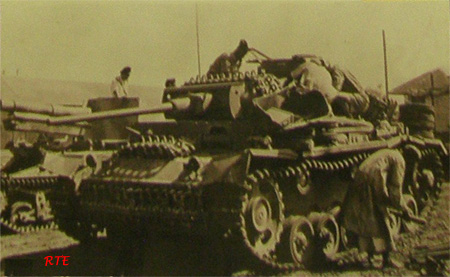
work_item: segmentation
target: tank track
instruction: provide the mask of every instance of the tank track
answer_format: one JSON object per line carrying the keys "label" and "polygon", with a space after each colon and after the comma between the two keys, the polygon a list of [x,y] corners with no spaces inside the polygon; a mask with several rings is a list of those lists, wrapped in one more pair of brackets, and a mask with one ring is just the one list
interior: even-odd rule
{"label": "tank track", "polygon": [[[248,176],[245,185],[246,192],[250,192],[253,185],[256,184],[265,178],[275,178],[279,183],[289,178],[299,178],[304,176],[308,179],[311,174],[315,174],[322,171],[335,172],[349,169],[359,164],[367,158],[371,154],[368,152],[361,153],[335,161],[315,160],[306,160],[295,166],[291,166],[274,170],[258,170]],[[277,257],[277,253],[281,251],[287,251],[287,249],[278,249],[280,245],[280,235],[284,230],[280,227],[277,234],[277,249],[274,249],[276,251],[270,251],[270,255],[261,256],[260,253],[256,252],[247,234],[245,218],[245,208],[248,204],[248,197],[242,197],[242,207],[239,216],[239,226],[240,234],[248,251],[261,262],[273,270],[292,271],[302,269],[306,266],[302,264],[297,264],[293,262],[280,261]],[[276,188],[281,196],[280,199],[283,199],[283,193],[277,185]],[[338,262],[340,256],[337,255],[331,262]],[[284,211],[284,203],[280,203],[280,205]],[[304,187],[305,190],[302,192],[307,193],[307,188]],[[286,220],[288,218],[282,218],[282,220]],[[284,226],[281,221],[280,226]]]}
{"label": "tank track", "polygon": [[[2,209],[2,213],[0,219],[2,227],[3,226],[15,233],[20,233],[33,232],[45,229],[56,229],[59,227],[54,222],[48,202],[45,197],[45,192],[46,192],[58,183],[58,177],[40,177],[14,178],[2,177],[1,184],[2,204],[6,204]],[[20,225],[11,221],[12,208],[15,202],[31,208],[33,210],[28,213],[33,213],[34,220],[26,225]],[[18,200],[11,204],[11,196],[17,193],[29,195],[28,199],[33,199],[33,201],[18,198]],[[40,192],[40,203],[36,203],[34,200],[38,198]],[[45,198],[42,199],[42,194]],[[38,213],[37,209],[41,210]],[[42,205],[39,207],[36,205]]]}
{"label": "tank track", "polygon": [[445,178],[442,161],[438,151],[434,149],[425,148],[420,150],[422,157],[419,163],[419,171],[427,170],[429,174],[426,176],[428,177],[423,177],[418,181],[419,185],[418,191],[416,193],[419,195],[415,195],[416,200],[420,206],[426,206],[426,202],[433,201],[438,195],[440,191],[443,182]]}
{"label": "tank track", "polygon": [[117,153],[114,157],[120,156],[131,157],[157,158],[172,159],[178,157],[184,157],[189,155],[195,151],[195,146],[192,144],[181,139],[170,136],[166,136],[154,135],[150,134],[150,135],[141,137],[142,141],[131,143],[122,147]]}
{"label": "tank track", "polygon": [[271,75],[263,73],[258,73],[255,71],[248,71],[246,72],[241,72],[228,75],[224,74],[214,75],[199,75],[195,77],[192,77],[189,81],[185,82],[184,86],[209,84],[220,83],[242,82],[246,81],[249,82],[254,90],[253,92],[257,95],[261,95],[272,94],[277,92],[281,90],[281,85],[278,79]]}
{"label": "tank track", "polygon": [[[81,196],[80,201],[80,205],[90,219],[107,227],[110,222],[142,222],[159,224],[163,224],[170,227],[181,226],[190,229],[195,222],[202,222],[201,188],[191,186],[169,187],[162,185],[158,187],[148,188],[145,183],[134,182],[126,181],[126,187],[123,181],[106,182],[94,179],[90,179],[83,183],[80,189]],[[164,222],[160,221],[164,218]]]}
{"label": "tank track", "polygon": [[[161,222],[160,218],[164,218],[164,224],[171,227],[181,225],[190,230],[194,222],[202,221],[202,188],[195,185],[195,180],[187,179],[185,184],[177,186],[173,185],[169,186],[163,184],[149,186],[144,182],[138,181],[149,173],[147,167],[140,171],[121,170],[120,168],[112,166],[98,175],[83,181],[80,186],[79,195],[79,201],[74,209],[82,209],[82,214],[76,217],[90,225],[90,222],[96,222],[107,228],[112,226],[111,222],[118,226],[125,226],[139,222],[153,222],[157,227]],[[116,159],[140,157],[146,159],[160,159],[169,160],[179,157],[185,157],[195,152],[195,147],[191,143],[172,136],[149,135],[141,136],[139,141],[124,146],[112,157],[112,165]],[[104,176],[114,175],[113,180],[105,181]],[[66,187],[66,191],[73,191],[73,188]],[[133,178],[138,174],[139,178]]]}
{"label": "tank track", "polygon": [[[272,175],[278,176],[281,178],[287,178],[301,174],[310,175],[312,171],[323,170],[329,171],[338,170],[344,170],[356,166],[366,159],[371,153],[365,152],[346,158],[347,159],[332,162],[326,161],[309,160],[302,162],[299,166],[282,169],[273,172]],[[442,164],[439,158],[438,150],[427,148],[420,150],[422,156],[422,160],[427,160],[427,158],[431,158],[435,162],[432,166],[428,165],[425,168],[432,169],[435,176],[435,185],[434,189],[437,194],[439,193],[440,184],[444,179]],[[351,249],[340,251],[329,260],[330,264],[340,267],[348,265],[357,264],[359,257],[357,249]],[[267,258],[259,259],[272,269],[287,272],[293,272],[304,268],[304,264],[297,264],[290,262],[283,262],[278,260],[276,255]],[[432,205],[432,202],[428,202],[427,207]],[[249,243],[246,240],[245,245],[249,247]],[[245,229],[240,231],[244,233]]]}
{"label": "tank track", "polygon": [[[443,192],[438,189],[436,196],[437,197],[433,197],[432,201],[428,201],[425,206],[420,213],[421,217],[427,220],[427,225],[418,228],[420,228],[425,230],[403,236],[401,239],[403,243],[407,242],[412,243],[414,246],[423,240],[415,240],[412,242],[408,240],[412,239],[408,236],[419,236],[426,239],[428,237],[423,235],[431,231],[433,237],[436,237],[442,234],[439,232],[434,234],[436,227],[439,230],[440,227],[434,226],[430,230],[430,222],[433,222],[433,218],[437,215],[433,212],[440,209],[443,203],[447,203],[448,201],[447,192]],[[336,264],[341,267],[348,266],[352,266],[359,263],[358,258],[358,252],[356,248],[350,250],[339,253],[336,258]],[[439,152],[434,149],[422,149],[421,154],[425,157],[430,155],[434,157]],[[408,255],[411,260],[417,263],[415,254],[413,249],[413,251],[403,252],[404,255]],[[435,172],[442,172],[442,163],[441,167],[437,166]],[[442,224],[439,219],[434,219],[435,224],[438,222]],[[410,264],[407,266],[417,267],[417,264]],[[438,177],[436,181],[444,181]],[[440,164],[439,160],[436,164]],[[442,226],[448,227],[444,224]]]}
{"label": "tank track", "polygon": [[444,180],[445,178],[445,174],[443,169],[443,165],[441,156],[437,150],[428,148],[421,150],[422,158],[422,160],[427,160],[432,164],[426,164],[422,166],[424,167],[432,170],[435,176],[435,180],[438,186],[439,187]]}
{"label": "tank track", "polygon": [[[272,242],[263,253],[259,253],[251,241],[246,226],[247,226],[246,217],[247,219],[246,212],[247,208],[250,204],[250,198],[249,194],[251,194],[253,185],[256,185],[262,181],[276,176],[276,172],[264,169],[262,170],[257,170],[252,174],[248,176],[244,187],[246,191],[245,195],[241,199],[242,202],[239,217],[239,226],[240,234],[247,250],[252,254],[252,256],[257,258],[266,264],[272,267],[277,267],[276,261],[273,255],[274,254],[276,245],[279,243],[282,230],[281,225],[279,223],[277,229],[273,235]],[[278,196],[279,206],[281,215],[278,219],[281,223],[284,219],[284,210],[283,195],[279,187],[276,183],[273,183],[273,188],[275,192]]]}
{"label": "tank track", "polygon": [[[320,174],[320,172],[334,172],[351,169],[352,167],[357,166],[367,158],[372,153],[368,152],[363,152],[346,158],[333,161],[317,160],[306,160],[295,166],[291,166],[274,170],[258,170],[254,173],[248,176],[245,187],[247,192],[251,190],[251,186],[259,181],[263,178],[276,178],[278,182],[282,182],[289,178],[297,178],[304,176],[307,178],[313,174]],[[272,251],[269,256],[260,256],[259,253],[256,253],[246,233],[245,223],[244,209],[241,209],[239,226],[241,235],[248,252],[249,252],[261,262],[273,270],[288,272],[304,269],[305,265],[292,262],[281,261],[277,255],[282,251],[287,251],[287,249],[280,249],[281,241],[277,241],[277,247],[276,251]],[[354,249],[338,251],[333,257],[329,257],[328,261],[331,265],[342,266],[349,264],[353,264],[358,262],[358,253]],[[424,149],[420,151],[424,157],[436,157],[437,151],[433,149]],[[435,181],[439,182],[443,177],[438,173],[442,171],[442,164],[435,169],[438,179]],[[248,198],[244,197],[242,200],[242,207],[246,206],[248,202]],[[278,193],[283,197],[283,190]],[[307,188],[303,188],[305,193],[307,193]],[[281,229],[280,233],[287,231]],[[284,203],[279,204],[284,208]],[[437,161],[437,165],[441,162]],[[310,217],[306,216],[307,220]]]}
{"label": "tank track", "polygon": [[[205,187],[198,186],[195,180],[181,185],[155,185],[149,186],[138,179],[126,178],[137,174],[130,173],[124,174],[124,178],[117,177],[106,180],[101,174],[83,181],[80,187],[80,203],[85,213],[83,220],[95,222],[102,227],[119,226],[126,228],[142,228],[143,233],[150,226],[164,225],[161,231],[165,232],[171,229],[191,231],[198,226],[204,231],[208,229],[211,218],[211,211],[205,210]],[[241,190],[227,197],[235,201],[222,207],[217,211],[213,211],[227,227],[223,232],[226,238],[229,234],[236,234],[237,238],[253,259],[273,270],[290,271],[303,269],[306,265],[279,259],[278,253],[287,249],[280,249],[280,240],[284,231],[282,226],[284,221],[289,220],[285,216],[284,191],[278,185],[274,185],[273,189],[279,197],[281,214],[279,219],[280,226],[274,234],[275,243],[262,253],[256,250],[246,229],[247,223],[245,211],[250,201],[249,195],[254,185],[264,180],[271,179],[281,182],[291,178],[299,178],[304,177],[308,180],[312,174],[319,174],[323,172],[335,173],[353,168],[366,159],[371,153],[370,151],[346,156],[335,160],[307,159],[294,166],[288,166],[272,170],[266,169],[259,169],[249,174]],[[150,158],[160,157],[166,159],[170,159],[176,156],[188,156],[196,150],[191,147],[187,147],[188,151],[172,151],[178,144],[177,140],[170,138],[163,139],[159,137],[155,139],[146,138],[142,141],[128,145],[117,153],[129,157],[140,155]],[[350,259],[348,254],[339,252],[333,257],[328,257],[330,263],[341,264]],[[298,188],[299,193],[308,193],[308,186]],[[423,153],[432,155],[434,150],[424,149]],[[307,218],[311,215],[298,215]]]}

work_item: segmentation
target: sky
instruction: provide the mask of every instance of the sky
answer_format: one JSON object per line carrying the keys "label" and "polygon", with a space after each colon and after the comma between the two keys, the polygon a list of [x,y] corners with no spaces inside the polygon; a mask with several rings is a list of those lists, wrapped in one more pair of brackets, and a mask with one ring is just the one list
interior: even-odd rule
{"label": "sky", "polygon": [[200,61],[201,72],[205,73],[210,65],[219,54],[235,49],[240,39],[246,39],[250,47],[255,48],[273,58],[287,58],[300,53],[316,54],[351,71],[367,87],[384,86],[384,73],[382,29],[386,35],[389,88],[393,88],[427,71],[439,67],[448,73],[450,57],[449,50],[450,21],[449,2],[445,0],[432,1],[258,1],[104,1],[9,1],[1,0],[1,67],[3,75],[19,77],[109,83],[124,66],[132,66],[130,84],[163,87],[166,78],[176,78],[179,84],[198,74],[198,65],[196,27],[196,10],[197,6]]}

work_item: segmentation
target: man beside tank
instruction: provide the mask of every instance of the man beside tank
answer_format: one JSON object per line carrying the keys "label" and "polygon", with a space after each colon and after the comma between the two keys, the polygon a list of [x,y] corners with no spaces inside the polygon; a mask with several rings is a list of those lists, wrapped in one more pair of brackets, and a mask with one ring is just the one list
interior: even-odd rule
{"label": "man beside tank", "polygon": [[228,75],[239,72],[239,69],[241,65],[243,57],[247,54],[248,50],[249,50],[247,42],[245,40],[241,40],[237,48],[232,52],[230,54],[224,53],[219,56],[210,67],[207,73],[209,75],[216,75],[223,74]]}
{"label": "man beside tank", "polygon": [[337,68],[316,57],[310,58],[300,58],[300,65],[291,72],[291,77],[297,88],[300,94],[304,94],[313,91],[319,91],[331,106],[334,114],[336,115],[345,116],[352,118],[356,118],[366,112],[369,106],[369,97],[363,92],[352,93],[341,91],[345,78],[343,72]]}
{"label": "man beside tank", "polygon": [[[402,189],[405,173],[405,160],[399,151],[391,149],[384,149],[376,152],[370,156],[358,167],[354,173],[354,182],[350,185],[346,199],[342,212],[342,224],[345,229],[358,235],[358,239],[360,258],[363,267],[367,268],[371,266],[378,268],[389,267],[401,268],[403,265],[400,261],[393,259],[390,253],[397,250],[389,225],[389,217],[388,208],[394,208],[404,212],[411,216],[411,211],[407,206],[402,195]],[[413,151],[416,149],[408,149]]]}
{"label": "man beside tank", "polygon": [[127,66],[120,71],[120,76],[117,76],[112,82],[110,89],[113,96],[118,98],[123,97],[127,97],[128,95],[128,79],[130,75],[131,69],[131,67]]}

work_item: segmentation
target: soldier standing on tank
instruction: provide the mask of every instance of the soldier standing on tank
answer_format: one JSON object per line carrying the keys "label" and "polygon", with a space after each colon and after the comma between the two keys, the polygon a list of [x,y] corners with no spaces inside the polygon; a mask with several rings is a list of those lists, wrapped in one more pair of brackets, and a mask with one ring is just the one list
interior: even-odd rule
{"label": "soldier standing on tank", "polygon": [[112,81],[111,88],[111,92],[113,96],[118,98],[120,97],[124,97],[128,96],[128,79],[130,75],[131,69],[131,67],[127,66],[120,71],[120,76],[118,76]]}
{"label": "soldier standing on tank", "polygon": [[243,57],[247,54],[248,50],[249,50],[247,42],[245,40],[241,40],[237,48],[232,52],[230,54],[224,53],[219,56],[210,67],[207,73],[209,75],[216,75],[223,74],[228,75],[239,72],[239,69],[241,65]]}
{"label": "soldier standing on tank", "polygon": [[399,268],[404,267],[402,263],[392,258],[391,251],[396,251],[396,246],[391,232],[389,227],[389,219],[388,208],[394,208],[411,215],[411,212],[404,200],[402,194],[402,189],[405,173],[405,160],[399,151],[391,149],[384,149],[376,152],[370,156],[359,166],[354,174],[354,182],[350,185],[346,199],[342,212],[342,224],[345,229],[358,235],[358,239],[360,258],[361,263],[365,267],[373,266],[378,268],[387,267],[394,267]]}

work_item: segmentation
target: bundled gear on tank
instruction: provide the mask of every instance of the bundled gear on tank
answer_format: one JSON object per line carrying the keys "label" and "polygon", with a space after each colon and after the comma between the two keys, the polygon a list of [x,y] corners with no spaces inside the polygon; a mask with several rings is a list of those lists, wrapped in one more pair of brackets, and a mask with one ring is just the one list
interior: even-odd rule
{"label": "bundled gear on tank", "polygon": [[407,103],[400,106],[400,119],[409,129],[409,134],[415,135],[426,138],[434,138],[434,130],[436,126],[435,119],[435,112],[433,107],[429,105],[421,103]]}
{"label": "bundled gear on tank", "polygon": [[[354,93],[340,91],[333,86],[333,80],[331,74],[325,66],[314,61],[314,58],[313,61],[306,61],[300,64],[295,70],[290,73],[292,77],[299,89],[301,93],[307,93],[313,91],[318,91],[322,93],[331,106],[333,111],[336,115],[356,118],[364,113],[368,109],[369,103],[368,97],[364,92]],[[341,80],[339,87],[342,87],[343,80]]]}
{"label": "bundled gear on tank", "polygon": [[[345,76],[350,76],[353,80],[354,76],[348,73],[344,74],[344,71],[336,66],[332,66],[327,62],[320,58],[303,58],[295,57],[300,65],[292,71],[290,76],[295,80],[300,93],[307,93],[314,90],[319,91],[323,94],[330,104],[334,114],[338,116],[343,116],[351,118],[362,118],[376,125],[380,125],[382,121],[391,121],[397,106],[396,101],[382,99],[373,95],[368,93],[358,85],[349,88],[346,84],[349,82]],[[345,84],[350,90],[349,92],[343,90]],[[357,81],[352,83],[359,84]]]}

